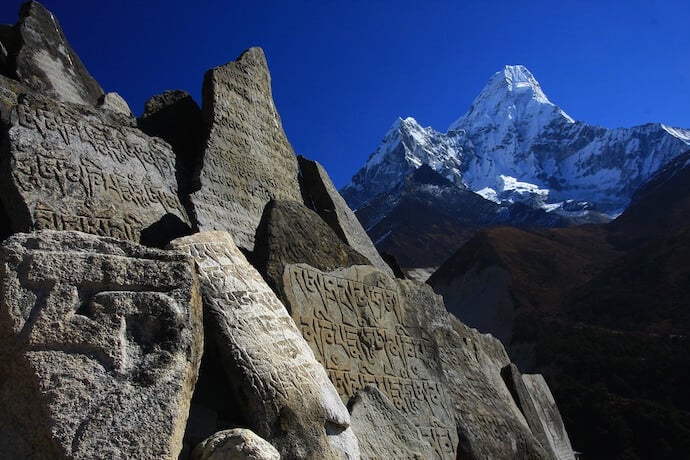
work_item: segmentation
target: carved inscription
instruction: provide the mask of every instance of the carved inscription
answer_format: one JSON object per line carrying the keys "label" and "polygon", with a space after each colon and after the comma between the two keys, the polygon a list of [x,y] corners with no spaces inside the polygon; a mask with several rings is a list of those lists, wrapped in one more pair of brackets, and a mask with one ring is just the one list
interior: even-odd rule
{"label": "carved inscription", "polygon": [[[324,370],[283,305],[260,275],[247,261],[227,232],[205,232],[172,241],[171,246],[189,254],[197,261],[205,306],[211,326],[214,330],[219,351],[223,358],[226,372],[230,372],[232,381],[239,382],[243,408],[254,423],[253,429],[268,440],[278,435],[276,431],[280,414],[287,410],[299,420],[297,424],[308,431],[301,442],[328,442],[323,423],[328,422],[348,428],[349,416]],[[346,438],[354,438],[349,428],[334,436],[345,439],[334,443],[351,454],[357,450],[355,441],[349,442]],[[291,424],[282,420],[281,424]]]}
{"label": "carved inscription", "polygon": [[[0,251],[3,264],[2,285],[0,335],[8,340],[0,353],[3,362],[20,363],[30,369],[18,375],[11,374],[24,367],[2,366],[0,380],[32,389],[26,392],[19,388],[0,396],[2,426],[16,426],[19,432],[12,435],[39,443],[48,441],[74,459],[86,459],[104,455],[114,458],[176,458],[181,448],[180,426],[184,427],[189,409],[189,398],[195,382],[203,345],[200,300],[192,261],[178,253],[152,250],[126,242],[75,232],[40,231],[29,234],[17,234],[5,241]],[[27,407],[39,408],[47,422],[35,423],[28,415]],[[4,452],[8,458],[33,458],[36,452]],[[142,428],[141,421],[157,421]]]}
{"label": "carved inscription", "polygon": [[57,103],[37,97],[25,97],[18,106],[10,135],[11,150],[10,177],[3,178],[20,197],[20,201],[26,204],[30,222],[22,223],[21,228],[73,230],[138,241],[140,231],[168,214],[173,214],[186,223],[190,223],[177,195],[173,154],[168,145],[157,139],[150,138],[133,128],[108,124],[103,115],[83,107]]}
{"label": "carved inscription", "polygon": [[270,199],[284,199],[302,201],[298,186],[298,170],[296,158],[283,130],[281,121],[272,99],[270,77],[262,50],[254,48],[246,52],[236,61],[210,71],[204,83],[206,94],[210,94],[212,100],[207,109],[212,122],[204,156],[204,162],[200,177],[202,188],[192,196],[201,230],[226,230],[231,232],[238,246],[253,250],[255,232],[266,204]]}
{"label": "carved inscription", "polygon": [[346,401],[358,391],[372,383],[388,397],[395,407],[412,421],[432,447],[437,458],[455,458],[456,433],[447,405],[449,401],[444,388],[430,366],[436,361],[437,352],[431,340],[424,337],[423,331],[407,320],[400,295],[393,285],[386,285],[383,274],[372,283],[321,272],[306,265],[287,265],[284,278],[293,317],[319,360],[324,366],[342,398]]}

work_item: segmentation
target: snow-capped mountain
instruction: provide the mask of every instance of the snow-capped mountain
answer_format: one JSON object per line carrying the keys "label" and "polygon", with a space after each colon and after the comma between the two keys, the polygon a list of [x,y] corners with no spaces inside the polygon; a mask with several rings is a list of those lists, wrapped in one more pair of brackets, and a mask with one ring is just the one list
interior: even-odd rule
{"label": "snow-capped mountain", "polygon": [[634,191],[658,169],[690,146],[690,130],[669,127],[658,123],[629,128],[607,129],[576,121],[549,100],[532,74],[523,66],[508,66],[494,75],[472,104],[468,112],[453,123],[445,134],[430,127],[422,127],[412,118],[400,119],[395,122],[364,166],[342,190],[342,194],[354,210],[379,194],[391,191],[422,164],[427,164],[458,187],[471,190],[492,201],[503,204],[521,202],[563,215],[583,211],[572,203],[587,203],[583,208],[599,210],[611,216],[617,215],[627,206]]}

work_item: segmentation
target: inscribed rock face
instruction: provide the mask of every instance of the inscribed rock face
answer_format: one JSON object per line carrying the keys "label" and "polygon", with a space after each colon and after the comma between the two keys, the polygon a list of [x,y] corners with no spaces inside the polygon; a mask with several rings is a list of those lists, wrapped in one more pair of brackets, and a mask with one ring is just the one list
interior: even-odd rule
{"label": "inscribed rock face", "polygon": [[367,385],[374,384],[419,431],[422,437],[430,446],[430,451],[421,453],[427,458],[506,459],[546,459],[546,454],[531,432],[501,376],[501,369],[510,363],[504,349],[498,340],[466,327],[444,309],[442,300],[428,285],[408,280],[395,280],[373,267],[357,266],[326,273],[304,264],[286,265],[283,280],[286,303],[293,318],[328,373],[343,399],[347,400]]}
{"label": "inscribed rock face", "polygon": [[154,245],[165,243],[167,239],[189,233],[189,220],[177,195],[174,165],[175,157],[169,146],[161,140],[144,135],[141,131],[120,124],[116,115],[78,105],[57,102],[37,96],[23,96],[13,112],[2,163],[0,177],[3,193],[1,197],[12,219],[12,227],[15,232],[39,229],[74,230]]}
{"label": "inscribed rock face", "polygon": [[324,370],[301,335],[284,307],[260,275],[247,261],[226,232],[204,232],[173,241],[170,246],[188,253],[196,260],[199,268],[207,324],[213,335],[229,380],[235,384],[234,390],[253,431],[273,444],[285,458],[303,458],[322,459],[358,458],[359,452],[356,439],[350,427],[349,415]]}
{"label": "inscribed rock face", "polygon": [[372,460],[385,458],[421,460],[427,458],[423,453],[429,453],[431,449],[427,442],[421,439],[418,429],[410,422],[376,386],[369,385],[357,392],[348,404],[353,428],[358,438],[362,460]]}
{"label": "inscribed rock face", "polygon": [[324,366],[344,401],[348,400],[368,384],[375,384],[402,414],[414,424],[431,447],[430,451],[421,453],[427,458],[454,459],[457,442],[456,427],[448,394],[441,381],[436,364],[437,348],[411,309],[417,306],[407,304],[396,281],[377,269],[367,266],[358,266],[325,273],[304,264],[287,265],[283,278],[285,293],[293,318],[318,359]]}
{"label": "inscribed rock face", "polygon": [[263,51],[259,48],[250,48],[235,61],[208,71],[204,78],[202,111],[209,131],[201,169],[198,180],[201,188],[191,196],[200,230],[225,230],[230,232],[239,247],[251,251],[254,247],[254,236],[265,205],[271,199],[301,201],[298,180],[298,169],[295,154],[284,133],[281,121],[272,98],[270,76]]}
{"label": "inscribed rock face", "polygon": [[0,252],[3,264],[0,317],[0,448],[4,458],[30,459],[91,459],[95,458],[178,459],[191,398],[203,349],[201,302],[192,261],[182,254],[149,249],[132,243],[75,232],[42,231],[30,234],[18,234],[5,241]]}

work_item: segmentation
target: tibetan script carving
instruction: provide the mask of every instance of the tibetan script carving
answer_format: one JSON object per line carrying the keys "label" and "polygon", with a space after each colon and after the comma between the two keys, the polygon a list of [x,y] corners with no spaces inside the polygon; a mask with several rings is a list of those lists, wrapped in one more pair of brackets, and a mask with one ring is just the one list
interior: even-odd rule
{"label": "tibetan script carving", "polygon": [[140,241],[140,232],[167,215],[172,215],[185,224],[189,224],[188,217],[177,195],[173,153],[168,145],[158,139],[149,137],[134,128],[119,125],[102,113],[85,107],[56,102],[36,96],[24,96],[12,118],[12,126],[9,131],[9,153],[2,171],[3,199],[17,221],[12,223],[15,231],[34,229],[76,230],[98,235]]}

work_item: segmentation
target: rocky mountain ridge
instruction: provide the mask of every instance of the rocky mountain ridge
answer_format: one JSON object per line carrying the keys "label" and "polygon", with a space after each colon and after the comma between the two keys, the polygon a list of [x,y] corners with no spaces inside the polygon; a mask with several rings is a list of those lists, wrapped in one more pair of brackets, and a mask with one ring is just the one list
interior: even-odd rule
{"label": "rocky mountain ridge", "polygon": [[[295,157],[272,101],[269,70],[262,49],[254,48],[205,74],[201,109],[184,92],[172,91],[151,98],[141,119],[135,120],[125,102],[114,93],[102,94],[74,54],[53,15],[33,0],[21,7],[19,24],[0,26],[0,205],[3,242],[0,248],[0,451],[10,459],[81,459],[102,458],[218,460],[224,458],[372,459],[387,456],[432,459],[573,459],[573,452],[555,403],[543,379],[514,370],[500,341],[465,326],[446,311],[442,301],[426,284],[395,278],[319,164]],[[78,92],[83,98],[76,101],[74,88],[97,88]]]}
{"label": "rocky mountain ridge", "polygon": [[630,128],[606,129],[574,120],[549,100],[532,74],[523,66],[508,66],[495,74],[472,104],[468,112],[453,123],[445,134],[420,125],[413,118],[399,119],[392,126],[368,161],[341,191],[351,208],[358,209],[381,193],[391,192],[415,169],[425,163],[460,188],[470,190],[492,201],[502,204],[520,202],[568,217],[584,216],[591,208],[615,217],[626,207],[635,189],[647,180],[659,168],[687,149],[690,144],[690,130],[669,127],[662,124],[651,124]]}

